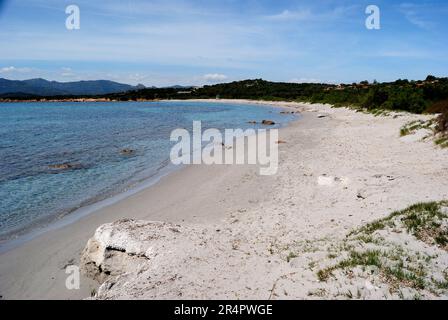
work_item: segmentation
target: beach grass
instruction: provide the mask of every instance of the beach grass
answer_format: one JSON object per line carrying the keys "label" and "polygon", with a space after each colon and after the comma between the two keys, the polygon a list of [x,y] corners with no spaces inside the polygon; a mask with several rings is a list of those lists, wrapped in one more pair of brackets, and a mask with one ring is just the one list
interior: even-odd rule
{"label": "beach grass", "polygon": [[[422,242],[426,245],[435,247],[439,250],[448,251],[448,201],[417,203],[403,210],[393,212],[389,216],[369,223],[349,233],[341,246],[342,250],[338,253],[332,252],[331,256],[336,262],[318,270],[316,274],[319,281],[324,282],[342,275],[352,274],[354,269],[358,268],[365,272],[373,269],[381,281],[387,284],[392,292],[400,292],[404,288],[411,288],[417,291],[416,295],[421,290],[427,290],[437,296],[448,289],[448,271],[444,270],[436,276],[433,270],[437,257],[417,250],[420,245],[411,242]],[[405,240],[395,236],[404,233]]]}

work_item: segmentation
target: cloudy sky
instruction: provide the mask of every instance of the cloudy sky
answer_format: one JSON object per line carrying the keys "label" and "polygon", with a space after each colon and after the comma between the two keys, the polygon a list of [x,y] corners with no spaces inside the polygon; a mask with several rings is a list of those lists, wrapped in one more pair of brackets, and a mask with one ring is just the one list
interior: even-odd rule
{"label": "cloudy sky", "polygon": [[[86,79],[108,79],[125,83],[161,86],[178,84],[185,85],[197,85],[252,78],[261,78],[274,81],[307,82],[351,82],[365,80],[389,81],[399,78],[420,79],[429,74],[448,77],[448,0],[399,1],[391,0],[312,0],[117,0],[100,1],[88,0],[0,0],[0,77],[11,79],[24,79],[40,77],[52,80],[67,81]],[[366,8],[370,3],[380,7],[381,30],[368,30],[365,26]],[[80,30],[66,29],[66,6],[76,4],[80,10]]]}

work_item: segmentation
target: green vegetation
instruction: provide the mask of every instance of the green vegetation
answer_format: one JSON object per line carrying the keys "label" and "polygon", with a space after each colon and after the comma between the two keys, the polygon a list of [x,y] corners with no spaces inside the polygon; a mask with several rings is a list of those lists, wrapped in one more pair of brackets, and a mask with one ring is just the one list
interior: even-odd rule
{"label": "green vegetation", "polygon": [[208,85],[203,87],[161,88],[148,88],[98,96],[58,96],[46,97],[17,94],[9,94],[0,96],[0,98],[20,100],[41,99],[99,98],[117,101],[129,101],[167,99],[191,99],[206,98],[268,100],[297,101],[315,103],[327,103],[336,106],[346,106],[362,110],[366,110],[375,114],[380,115],[388,111],[405,111],[415,113],[441,113],[437,127],[437,131],[444,134],[448,133],[448,78],[437,78],[429,75],[425,80],[411,81],[400,79],[394,82],[379,83],[375,82],[370,84],[366,81],[359,83],[334,85],[330,84],[308,83],[292,83],[270,82],[260,79],[238,81],[224,84]]}
{"label": "green vegetation", "polygon": [[296,254],[292,252],[290,252],[286,258],[286,259],[288,263],[293,259],[299,256],[296,255],[298,254]]}
{"label": "green vegetation", "polygon": [[448,271],[445,271],[443,276],[443,280],[439,280],[432,278],[433,281],[437,288],[441,290],[448,290]]}
{"label": "green vegetation", "polygon": [[436,78],[429,75],[425,81],[418,81],[398,80],[394,82],[370,84],[366,81],[359,83],[337,85],[308,83],[284,83],[270,82],[260,79],[239,81],[230,83],[205,86],[200,88],[192,88],[180,90],[172,88],[160,89],[156,88],[137,90],[125,93],[108,95],[108,97],[120,100],[157,99],[219,98],[228,99],[280,100],[298,101],[316,103],[328,103],[337,106],[351,106],[355,108],[361,108],[371,111],[385,110],[404,111],[416,113],[429,112],[433,113],[445,112],[448,107],[448,78]]}
{"label": "green vegetation", "polygon": [[446,209],[448,206],[448,201],[439,202],[419,203],[411,206],[401,211],[394,212],[387,217],[370,223],[350,233],[349,236],[353,235],[366,236],[371,236],[375,231],[384,229],[385,227],[394,228],[404,226],[407,231],[418,239],[430,244],[436,244],[448,251],[448,227],[443,225],[443,221],[448,220],[448,213]]}
{"label": "green vegetation", "polygon": [[425,278],[426,274],[423,268],[405,268],[402,259],[391,264],[392,258],[391,253],[387,251],[383,252],[379,250],[367,250],[363,252],[351,251],[348,258],[341,261],[335,265],[318,271],[317,275],[320,281],[327,281],[336,269],[348,269],[360,266],[364,268],[376,268],[385,281],[390,284],[396,289],[401,283],[415,289],[425,289]]}
{"label": "green vegetation", "polygon": [[381,252],[376,250],[370,251],[372,250],[368,250],[361,253],[360,252],[352,251],[349,254],[349,258],[343,260],[336,264],[336,265],[319,270],[317,274],[320,281],[325,281],[331,276],[333,271],[340,269],[352,268],[358,266],[372,266],[381,267]]}
{"label": "green vegetation", "polygon": [[380,116],[388,111],[405,111],[415,113],[442,113],[437,128],[439,132],[448,132],[448,78],[437,78],[429,76],[423,81],[398,80],[394,82],[370,84],[366,81],[359,83],[337,85],[308,83],[284,83],[270,82],[260,79],[239,81],[230,83],[178,90],[173,88],[160,89],[156,88],[131,91],[126,93],[108,95],[110,99],[125,100],[152,99],[182,99],[201,98],[242,99],[265,100],[280,100],[316,103],[327,103],[336,106],[349,106],[353,108],[366,110]]}
{"label": "green vegetation", "polygon": [[442,203],[430,203],[415,205],[402,212],[403,217],[401,218],[401,222],[406,226],[407,231],[415,236],[419,239],[429,244],[436,244],[448,251],[448,227],[443,225],[444,220],[448,219],[448,211],[440,209],[442,205],[447,206],[447,201]]}
{"label": "green vegetation", "polygon": [[448,200],[439,202],[419,203],[402,210],[394,212],[387,217],[368,224],[348,234],[337,254],[334,250],[329,256],[338,261],[317,271],[318,280],[325,282],[335,275],[335,271],[339,271],[352,276],[354,268],[359,268],[364,272],[373,271],[381,280],[389,285],[391,292],[401,292],[401,288],[407,287],[417,291],[416,295],[420,290],[426,290],[436,295],[448,291],[448,268],[436,275],[435,266],[439,266],[436,257],[423,252],[415,251],[414,245],[409,246],[407,238],[394,238],[394,234],[405,232],[417,241],[421,241],[430,246],[436,246],[442,250],[448,251]]}
{"label": "green vegetation", "polygon": [[405,136],[413,133],[418,130],[423,129],[427,129],[432,130],[433,125],[433,121],[431,120],[426,121],[420,120],[417,120],[409,122],[400,129],[400,134],[401,136]]}
{"label": "green vegetation", "polygon": [[448,135],[445,135],[435,140],[435,144],[438,145],[443,148],[447,148],[448,146]]}

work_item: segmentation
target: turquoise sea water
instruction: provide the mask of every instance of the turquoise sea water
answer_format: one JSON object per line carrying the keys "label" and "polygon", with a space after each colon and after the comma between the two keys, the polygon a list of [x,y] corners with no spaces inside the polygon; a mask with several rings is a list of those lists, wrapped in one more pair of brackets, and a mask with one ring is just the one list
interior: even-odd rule
{"label": "turquoise sea water", "polygon": [[[295,116],[280,114],[277,107],[186,101],[182,102],[114,102],[74,103],[70,102],[54,103],[0,103],[0,241],[11,239],[30,230],[34,227],[46,225],[78,208],[120,192],[170,167],[169,152],[174,143],[169,140],[171,131],[176,128],[192,129],[192,120],[202,120],[202,130],[209,128],[258,128],[247,121],[274,120],[279,126],[292,120]],[[51,169],[52,165],[68,163],[73,166],[66,170]],[[133,149],[133,154],[121,154],[122,149]]]}

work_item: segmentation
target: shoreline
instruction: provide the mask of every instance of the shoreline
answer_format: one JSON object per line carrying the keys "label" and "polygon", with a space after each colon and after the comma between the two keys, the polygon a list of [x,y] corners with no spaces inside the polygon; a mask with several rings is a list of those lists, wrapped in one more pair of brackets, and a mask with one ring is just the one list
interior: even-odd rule
{"label": "shoreline", "polygon": [[[64,215],[61,219],[54,220],[42,227],[37,227],[26,233],[20,235],[14,239],[4,241],[0,247],[0,257],[2,258],[0,262],[0,295],[4,298],[8,298],[8,291],[3,288],[3,282],[6,277],[8,272],[3,271],[3,263],[9,255],[20,260],[22,255],[26,255],[31,251],[26,248],[42,247],[41,243],[48,243],[50,238],[56,233],[61,238],[63,230],[70,229],[73,225],[80,224],[84,224],[83,220],[89,220],[90,216],[107,212],[109,207],[118,206],[129,198],[138,197],[140,193],[148,192],[166,179],[175,180],[174,176],[178,173],[189,169],[194,171],[195,165],[175,167],[168,171],[146,179],[130,187],[129,189],[106,198],[91,203],[76,209],[68,214]],[[298,103],[262,101],[256,101],[236,99],[224,99],[220,100],[210,99],[195,99],[187,101],[196,102],[209,102],[232,103],[238,103],[250,105],[262,105],[272,107],[278,107],[279,111],[293,108]],[[64,297],[68,299],[73,297],[78,298],[84,297],[89,294],[92,288],[96,288],[99,285],[89,279],[83,278],[87,285],[74,295],[68,292]],[[75,260],[79,260],[80,253],[88,239],[87,232],[83,241],[78,243],[77,254],[70,254],[74,257],[66,259],[69,262]],[[55,270],[54,265],[50,270],[58,275],[62,279],[61,270]],[[101,219],[102,223],[110,222],[105,213]],[[280,127],[279,130],[288,126],[293,122],[299,121],[300,118],[293,120],[285,125]],[[31,299],[40,297],[35,293],[28,293],[24,296],[30,294]],[[71,102],[70,101],[37,101],[35,102]],[[59,285],[57,291],[67,291]],[[22,297],[22,294],[19,295],[13,294],[11,298]],[[178,101],[182,102],[185,100],[157,100],[160,101]],[[6,270],[10,269],[9,263],[6,263]],[[91,233],[100,225],[99,223],[95,228],[91,229]],[[28,253],[20,254],[21,250]],[[78,102],[92,102],[90,101],[75,101]],[[58,251],[55,247],[52,251]],[[144,102],[155,102],[153,100]]]}
{"label": "shoreline", "polygon": [[[182,169],[186,166],[174,166],[170,164],[164,167],[159,171],[145,178],[140,179],[129,185],[121,186],[119,190],[108,195],[90,199],[78,207],[75,207],[63,212],[58,213],[55,217],[50,217],[42,221],[37,222],[20,230],[7,233],[5,238],[0,240],[0,255],[24,244],[47,232],[61,228],[75,222],[84,217],[94,212],[123,200],[132,195],[142,191],[158,183],[163,177]],[[294,105],[297,103],[265,101],[256,101],[240,99],[191,99],[189,100],[144,100],[135,102],[163,102],[167,101],[174,102],[185,102],[183,101],[197,102],[228,103],[252,105],[259,105],[269,107],[275,107],[281,110],[286,110],[291,108],[291,104]],[[70,100],[40,101],[27,101],[30,102],[113,102],[115,101],[106,101],[102,99],[97,99],[93,101],[89,100],[78,100],[74,101]],[[280,125],[279,129],[288,125],[288,123]],[[298,121],[297,118],[290,122]]]}
{"label": "shoreline", "polygon": [[156,184],[164,177],[184,168],[171,166],[169,168],[165,167],[161,170],[150,176],[123,188],[116,192],[103,198],[93,199],[78,207],[58,215],[61,218],[49,218],[48,222],[36,223],[22,230],[18,234],[15,233],[8,239],[0,241],[0,255],[16,248],[48,232],[62,228],[76,222],[86,216],[106,207],[117,203]]}
{"label": "shoreline", "polygon": [[[216,245],[223,250],[216,258],[215,253],[207,260],[207,269],[199,268],[190,261],[180,269],[176,268],[180,262],[166,261],[172,270],[188,279],[190,274],[199,273],[194,284],[182,283],[183,298],[267,298],[277,278],[291,268],[282,256],[266,255],[269,243],[275,240],[275,248],[300,240],[311,241],[319,237],[328,237],[330,242],[342,237],[350,229],[417,202],[442,199],[447,195],[446,182],[447,176],[446,165],[440,162],[440,156],[447,156],[447,151],[436,149],[432,144],[418,141],[403,142],[399,137],[399,129],[403,123],[423,116],[405,114],[398,117],[376,117],[344,108],[331,108],[327,105],[316,105],[285,102],[271,102],[282,107],[292,107],[301,112],[301,118],[280,129],[280,139],[287,141],[279,147],[280,172],[275,176],[264,177],[257,175],[255,167],[246,165],[236,166],[188,166],[163,178],[155,185],[107,207],[100,209],[72,224],[49,232],[19,247],[0,255],[0,294],[5,299],[25,298],[36,299],[58,298],[63,299],[77,299],[89,297],[92,290],[97,290],[99,284],[90,278],[82,277],[80,290],[69,291],[64,287],[66,275],[63,268],[68,264],[78,264],[82,249],[100,225],[124,218],[167,222],[202,230],[213,230],[215,238],[234,243],[229,246]],[[143,298],[172,298],[178,287],[163,286],[162,291],[145,290]],[[321,176],[343,177],[347,184],[322,185],[318,183]],[[307,297],[308,283],[298,287],[286,298]],[[204,286],[211,278],[216,279],[213,289]],[[221,266],[220,273],[213,272],[212,266]],[[245,101],[244,103],[267,104],[259,101]],[[113,292],[102,297],[117,298]],[[393,180],[374,177],[392,176]],[[174,253],[183,248],[171,248]],[[362,193],[363,200],[356,195]]]}

